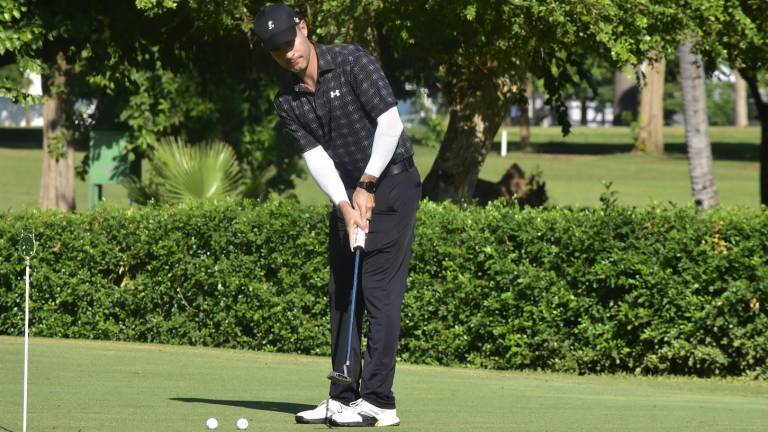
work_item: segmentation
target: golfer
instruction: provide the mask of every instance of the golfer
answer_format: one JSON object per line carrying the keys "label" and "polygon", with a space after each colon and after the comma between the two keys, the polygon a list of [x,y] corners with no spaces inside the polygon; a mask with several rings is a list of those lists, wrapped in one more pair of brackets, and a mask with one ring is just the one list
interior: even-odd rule
{"label": "golfer", "polygon": [[[413,148],[405,134],[391,87],[376,59],[360,47],[353,45],[320,45],[309,40],[307,23],[284,4],[275,4],[262,9],[254,19],[254,32],[279,65],[290,72],[275,99],[275,107],[284,128],[293,139],[313,178],[334,204],[329,223],[329,260],[330,268],[329,297],[331,309],[332,367],[334,371],[343,371],[346,355],[348,308],[354,275],[353,233],[356,227],[367,233],[356,304],[352,309],[355,316],[351,350],[350,384],[330,384],[330,398],[314,409],[298,413],[295,420],[299,423],[328,423],[338,426],[395,426],[400,422],[392,389],[403,299],[405,290],[416,215],[421,193],[420,176],[413,162]],[[361,356],[361,337],[363,309],[367,312],[368,325],[367,344],[363,360]]]}

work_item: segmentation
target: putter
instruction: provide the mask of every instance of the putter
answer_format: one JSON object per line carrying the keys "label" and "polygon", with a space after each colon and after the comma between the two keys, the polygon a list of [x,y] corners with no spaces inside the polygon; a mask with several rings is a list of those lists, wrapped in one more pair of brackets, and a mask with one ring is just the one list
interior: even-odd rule
{"label": "putter", "polygon": [[354,234],[354,241],[355,261],[353,286],[351,296],[351,300],[348,306],[349,321],[347,347],[346,360],[343,369],[343,373],[332,370],[327,377],[331,382],[338,384],[350,384],[352,381],[349,375],[348,368],[350,364],[351,346],[352,332],[354,321],[354,306],[356,303],[356,294],[358,282],[358,275],[361,252],[365,247],[365,233],[356,226]]}

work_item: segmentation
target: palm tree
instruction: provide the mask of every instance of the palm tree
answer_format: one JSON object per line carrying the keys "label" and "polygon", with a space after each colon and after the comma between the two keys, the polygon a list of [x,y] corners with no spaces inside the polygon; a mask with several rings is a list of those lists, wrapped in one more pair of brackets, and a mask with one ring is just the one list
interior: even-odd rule
{"label": "palm tree", "polygon": [[686,40],[678,46],[678,53],[680,69],[680,78],[683,96],[685,124],[685,131],[692,191],[696,206],[703,209],[718,206],[719,202],[714,173],[712,152],[708,132],[708,119],[706,103],[705,82],[706,78],[701,54],[695,51],[693,42]]}
{"label": "palm tree", "polygon": [[158,143],[150,163],[152,172],[148,181],[144,184],[133,176],[122,183],[128,189],[131,200],[142,205],[150,201],[174,203],[191,199],[199,199],[218,198],[230,195],[242,195],[242,175],[234,151],[226,143],[219,141],[206,142],[195,146],[190,146],[182,138],[165,138]]}

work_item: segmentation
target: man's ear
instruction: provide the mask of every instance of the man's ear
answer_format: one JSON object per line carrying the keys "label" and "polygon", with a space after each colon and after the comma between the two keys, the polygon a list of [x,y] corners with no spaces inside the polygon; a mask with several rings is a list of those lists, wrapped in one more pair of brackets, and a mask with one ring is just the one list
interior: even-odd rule
{"label": "man's ear", "polygon": [[305,37],[308,37],[308,27],[306,21],[302,19],[298,25],[299,30],[302,32]]}

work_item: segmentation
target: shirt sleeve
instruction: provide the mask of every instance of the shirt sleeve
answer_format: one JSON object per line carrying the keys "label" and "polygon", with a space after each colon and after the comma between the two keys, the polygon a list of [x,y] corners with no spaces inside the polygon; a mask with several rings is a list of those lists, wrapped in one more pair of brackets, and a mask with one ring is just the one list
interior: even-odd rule
{"label": "shirt sleeve", "polygon": [[377,118],[377,125],[372,146],[371,157],[364,171],[366,173],[374,176],[379,177],[390,161],[396,149],[399,139],[404,127],[402,123],[396,107],[392,107]]}
{"label": "shirt sleeve", "polygon": [[312,176],[318,185],[326,194],[331,200],[336,207],[340,202],[345,201],[349,202],[344,184],[340,178],[338,173],[332,160],[321,146],[306,152],[302,155]]}
{"label": "shirt sleeve", "polygon": [[362,50],[352,58],[351,73],[351,85],[358,98],[361,102],[364,108],[372,118],[377,118],[392,107],[397,105],[397,101],[394,96],[392,89],[378,61],[369,52]]}
{"label": "shirt sleeve", "polygon": [[275,98],[274,105],[284,130],[287,131],[293,142],[295,149],[300,155],[319,146],[320,145],[315,138],[310,135],[298,122],[293,115],[289,113],[279,98]]}

